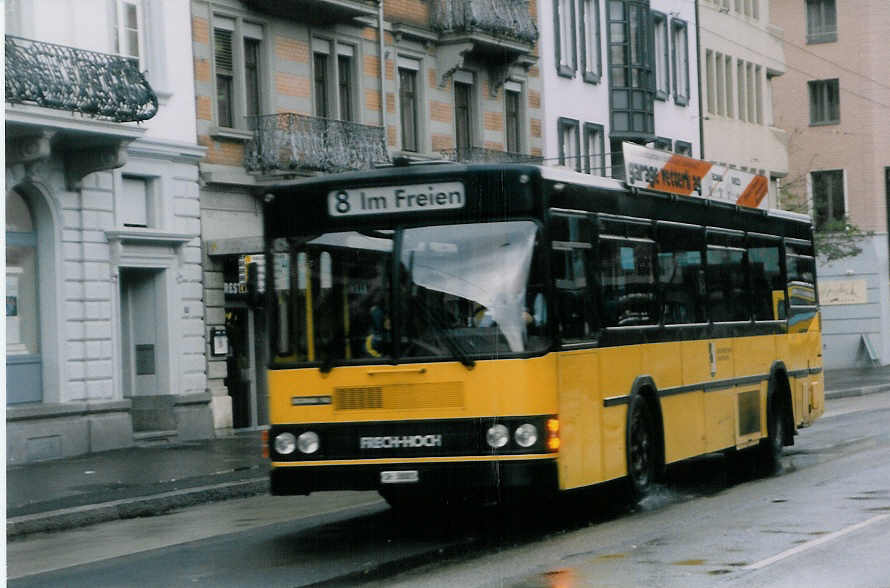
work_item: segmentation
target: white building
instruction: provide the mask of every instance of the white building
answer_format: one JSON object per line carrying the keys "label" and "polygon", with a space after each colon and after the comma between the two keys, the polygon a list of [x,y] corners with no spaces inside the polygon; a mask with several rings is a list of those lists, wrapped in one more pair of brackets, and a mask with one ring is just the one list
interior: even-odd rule
{"label": "white building", "polygon": [[695,3],[681,0],[545,0],[539,3],[539,55],[544,89],[544,158],[546,163],[563,165],[588,173],[624,177],[621,162],[621,142],[628,141],[698,157],[701,153],[700,140]]}
{"label": "white building", "polygon": [[699,4],[700,59],[702,67],[701,87],[704,116],[704,159],[769,178],[769,208],[777,208],[777,180],[786,176],[789,168],[787,132],[774,125],[772,90],[774,80],[786,72],[782,29],[773,25],[770,20],[770,0],[702,0]]}
{"label": "white building", "polygon": [[189,439],[213,435],[206,382],[205,343],[201,278],[200,215],[197,163],[205,151],[196,144],[193,68],[183,66],[183,57],[192,54],[189,4],[178,0],[6,0],[6,118],[7,458],[14,464],[128,446],[137,441],[159,437]]}

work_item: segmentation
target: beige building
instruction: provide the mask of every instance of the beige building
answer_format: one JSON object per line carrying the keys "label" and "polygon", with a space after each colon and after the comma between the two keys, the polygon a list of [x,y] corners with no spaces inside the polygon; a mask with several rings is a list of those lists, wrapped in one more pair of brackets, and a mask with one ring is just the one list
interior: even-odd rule
{"label": "beige building", "polygon": [[890,364],[890,287],[888,283],[888,201],[890,197],[890,42],[890,4],[884,0],[811,0],[772,3],[771,20],[783,29],[787,73],[774,82],[775,122],[788,133],[790,159],[788,176],[783,182],[786,190],[806,202],[818,228],[846,219],[872,235],[860,240],[861,254],[830,263],[821,260],[818,269],[822,309],[826,367],[845,367],[867,363]]}
{"label": "beige building", "polygon": [[191,0],[198,143],[208,150],[200,165],[204,284],[207,325],[208,348],[207,377],[216,430],[250,427],[268,423],[265,388],[265,316],[257,299],[246,295],[254,272],[262,285],[263,186],[291,179],[365,168],[401,157],[416,160],[500,161],[541,157],[543,147],[540,74],[537,59],[536,2],[527,0],[312,0],[297,2],[275,0]]}
{"label": "beige building", "polygon": [[699,5],[699,22],[703,132],[703,159],[765,176],[770,179],[769,208],[777,206],[777,181],[788,173],[787,133],[775,125],[772,96],[774,81],[786,72],[782,32],[770,19],[771,0],[700,0]]}

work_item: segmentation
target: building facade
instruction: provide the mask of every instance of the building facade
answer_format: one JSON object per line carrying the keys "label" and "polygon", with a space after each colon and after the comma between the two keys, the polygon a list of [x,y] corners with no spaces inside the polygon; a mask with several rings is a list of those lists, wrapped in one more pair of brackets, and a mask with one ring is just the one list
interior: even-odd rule
{"label": "building facade", "polygon": [[858,243],[861,253],[829,263],[823,254],[818,260],[820,302],[822,306],[824,364],[828,368],[890,363],[890,283],[888,279],[888,211],[890,207],[890,60],[890,45],[886,41],[890,28],[890,5],[884,2],[861,2],[849,0],[808,0],[804,2],[772,2],[771,21],[783,28],[787,73],[774,81],[775,123],[789,135],[789,174],[783,181],[783,197],[813,214],[816,229],[828,234],[842,230],[849,221],[867,233]]}
{"label": "building facade", "polygon": [[704,159],[769,178],[768,208],[778,208],[778,182],[788,174],[788,134],[776,125],[773,107],[774,81],[786,72],[783,33],[770,19],[771,0],[703,0],[699,2],[699,23],[702,103],[703,111]]}
{"label": "building facade", "polygon": [[512,161],[542,156],[541,84],[536,54],[536,4],[520,0],[395,0],[381,3],[362,0],[320,0],[286,2],[267,0],[191,0],[198,143],[208,148],[206,157],[199,165],[207,339],[221,341],[207,356],[208,388],[211,392],[215,428],[219,430],[257,426],[268,422],[263,371],[266,362],[265,319],[260,299],[250,295],[252,281],[262,285],[262,186],[317,174],[365,168],[401,157],[411,160]]}
{"label": "building facade", "polygon": [[701,148],[695,2],[658,0],[546,0],[540,2],[540,63],[544,87],[544,161],[548,164],[565,166],[582,172],[624,178],[621,144],[628,141],[700,158]]}
{"label": "building facade", "polygon": [[205,150],[196,144],[192,71],[178,67],[182,54],[191,49],[188,7],[175,0],[12,0],[6,2],[6,345],[7,456],[9,465],[129,446],[141,440],[205,438],[213,434],[206,382],[204,323],[200,263],[198,166]]}

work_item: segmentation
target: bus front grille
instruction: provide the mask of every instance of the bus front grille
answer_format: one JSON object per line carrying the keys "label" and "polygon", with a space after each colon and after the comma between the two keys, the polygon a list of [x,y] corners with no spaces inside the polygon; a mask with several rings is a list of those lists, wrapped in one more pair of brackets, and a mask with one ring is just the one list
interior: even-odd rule
{"label": "bus front grille", "polygon": [[391,385],[383,386],[344,387],[334,389],[334,406],[336,410],[353,410],[386,409],[395,410],[461,408],[465,405],[463,387],[460,382],[445,382],[441,383]]}

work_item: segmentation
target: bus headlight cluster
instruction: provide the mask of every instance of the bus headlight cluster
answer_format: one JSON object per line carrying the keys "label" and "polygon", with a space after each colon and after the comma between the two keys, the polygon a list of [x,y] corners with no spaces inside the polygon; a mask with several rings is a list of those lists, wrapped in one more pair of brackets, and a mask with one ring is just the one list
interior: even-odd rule
{"label": "bus headlight cluster", "polygon": [[501,424],[497,424],[490,427],[487,432],[487,441],[490,447],[495,448],[501,448],[505,446],[509,439],[509,431],[505,425]]}
{"label": "bus headlight cluster", "polygon": [[319,450],[320,444],[319,436],[315,432],[307,431],[296,437],[290,432],[281,433],[275,436],[274,441],[274,450],[280,455],[288,455],[293,453],[298,449],[301,453],[308,454],[314,453]]}
{"label": "bus headlight cluster", "polygon": [[[513,432],[513,439],[518,446],[525,448],[533,446],[538,441],[538,434],[537,427],[530,423],[524,423],[517,427]],[[491,448],[496,449],[505,447],[509,441],[510,437],[510,430],[503,424],[496,424],[488,428],[486,436],[487,443]]]}
{"label": "bus headlight cluster", "polygon": [[318,435],[310,430],[300,435],[297,440],[297,445],[300,451],[305,454],[310,454],[316,452],[319,448],[320,444]]}
{"label": "bus headlight cluster", "polygon": [[535,426],[529,423],[526,423],[518,426],[514,433],[514,439],[517,444],[522,447],[525,448],[529,447],[535,444],[538,438],[537,429]]}
{"label": "bus headlight cluster", "polygon": [[285,432],[277,435],[274,440],[274,447],[277,454],[286,455],[293,453],[296,448],[296,439],[293,434]]}

